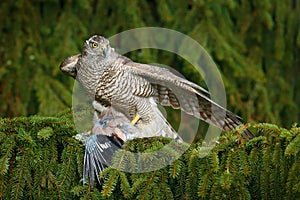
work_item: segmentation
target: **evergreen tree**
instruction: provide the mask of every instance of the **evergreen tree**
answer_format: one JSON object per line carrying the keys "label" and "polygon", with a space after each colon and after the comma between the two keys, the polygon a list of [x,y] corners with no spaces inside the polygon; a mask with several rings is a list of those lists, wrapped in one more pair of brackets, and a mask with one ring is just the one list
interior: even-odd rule
{"label": "evergreen tree", "polygon": [[[0,97],[2,101],[0,108],[1,116],[9,117],[22,115],[27,116],[33,114],[52,115],[60,110],[71,106],[71,98],[73,81],[61,73],[58,67],[61,61],[68,56],[79,53],[85,39],[96,33],[109,37],[122,31],[137,27],[154,26],[174,29],[190,36],[199,42],[211,55],[220,68],[226,88],[229,108],[233,111],[250,121],[264,121],[273,122],[288,127],[293,123],[299,121],[299,112],[300,92],[297,86],[300,82],[299,77],[299,54],[300,40],[299,21],[300,5],[298,1],[287,0],[239,1],[235,0],[197,1],[186,1],[180,0],[175,2],[166,0],[156,1],[121,1],[115,0],[107,1],[95,0],[61,1],[19,0],[17,1],[1,1],[0,14],[1,37],[0,42]],[[197,75],[191,65],[174,55],[164,52],[148,50],[142,50],[138,52],[132,52],[129,56],[136,61],[142,62],[161,63],[173,67],[181,72],[190,80],[203,85],[202,78]]]}
{"label": "evergreen tree", "polygon": [[[300,154],[300,127],[293,127],[289,130],[270,124],[255,124],[252,129],[259,136],[247,142],[243,141],[237,143],[241,134],[236,131],[224,134],[218,140],[219,144],[217,145],[203,157],[203,147],[201,142],[192,144],[184,154],[179,159],[167,166],[150,172],[142,173],[132,173],[124,172],[112,167],[105,169],[101,174],[103,182],[101,186],[92,189],[89,185],[82,185],[83,159],[83,145],[72,137],[76,132],[74,128],[71,111],[67,111],[55,117],[23,117],[11,119],[0,119],[0,199],[146,199],[280,199],[294,200],[300,197],[300,187],[299,183],[300,175]],[[151,138],[135,139],[124,144],[124,151],[119,151],[114,157],[113,166],[122,169],[134,166],[136,162],[135,157],[129,156],[128,152],[152,152],[159,149],[164,145],[170,143],[170,138]],[[166,156],[159,154],[155,157],[143,156],[144,163],[154,164],[154,158],[163,161],[169,154],[173,154],[174,150],[166,148],[164,152]],[[185,148],[185,144],[177,143],[176,149]]]}

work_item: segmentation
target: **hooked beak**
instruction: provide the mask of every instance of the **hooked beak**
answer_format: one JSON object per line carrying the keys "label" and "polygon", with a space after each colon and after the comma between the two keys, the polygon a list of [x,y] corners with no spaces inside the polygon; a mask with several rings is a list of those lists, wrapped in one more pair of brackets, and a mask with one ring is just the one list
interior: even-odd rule
{"label": "hooked beak", "polygon": [[104,48],[102,52],[104,58],[105,56],[106,58],[107,54],[108,49],[106,48]]}

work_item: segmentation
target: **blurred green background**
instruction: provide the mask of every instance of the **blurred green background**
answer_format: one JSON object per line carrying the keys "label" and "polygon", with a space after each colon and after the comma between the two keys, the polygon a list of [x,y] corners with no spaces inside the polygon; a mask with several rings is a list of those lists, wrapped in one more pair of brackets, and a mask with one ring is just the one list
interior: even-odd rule
{"label": "blurred green background", "polygon": [[[72,90],[74,81],[59,70],[59,66],[62,60],[71,55],[80,53],[84,41],[94,34],[100,34],[107,37],[132,28],[151,26],[169,28],[186,34],[199,42],[209,53],[217,64],[222,75],[226,89],[229,109],[251,122],[269,122],[289,127],[300,119],[299,111],[300,97],[300,2],[296,0],[255,0],[251,1],[229,0],[213,0],[209,1],[199,0],[176,1],[168,0],[130,0],[126,1],[114,0],[105,1],[101,0],[2,0],[0,4],[0,25],[1,29],[0,44],[0,117],[28,116],[35,114],[48,116],[53,115],[64,109],[71,107]],[[190,80],[204,86],[203,81],[191,65],[172,54],[147,49],[134,52],[127,55],[135,61],[147,63],[161,63],[173,67]]]}

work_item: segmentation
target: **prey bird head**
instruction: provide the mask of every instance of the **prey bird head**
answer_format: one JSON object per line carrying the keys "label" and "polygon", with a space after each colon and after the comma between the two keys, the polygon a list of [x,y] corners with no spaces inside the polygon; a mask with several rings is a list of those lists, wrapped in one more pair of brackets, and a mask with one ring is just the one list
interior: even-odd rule
{"label": "prey bird head", "polygon": [[110,52],[111,48],[109,45],[109,41],[105,38],[101,36],[98,35],[94,35],[85,42],[84,46],[82,51],[83,55],[90,55],[99,57],[103,59],[107,57]]}

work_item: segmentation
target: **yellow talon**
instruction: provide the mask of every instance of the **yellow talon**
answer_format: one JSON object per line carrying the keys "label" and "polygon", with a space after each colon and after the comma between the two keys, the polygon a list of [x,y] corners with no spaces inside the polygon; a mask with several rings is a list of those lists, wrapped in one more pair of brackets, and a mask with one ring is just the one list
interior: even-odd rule
{"label": "yellow talon", "polygon": [[140,115],[138,114],[137,113],[131,122],[129,122],[133,125],[136,124],[139,119],[140,119]]}

